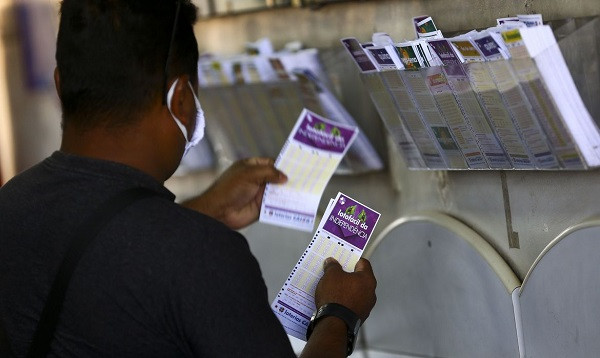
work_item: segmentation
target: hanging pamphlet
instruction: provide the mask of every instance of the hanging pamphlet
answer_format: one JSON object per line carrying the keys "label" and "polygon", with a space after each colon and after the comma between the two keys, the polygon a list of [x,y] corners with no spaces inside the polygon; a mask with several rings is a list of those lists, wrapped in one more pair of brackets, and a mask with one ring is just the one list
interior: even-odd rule
{"label": "hanging pamphlet", "polygon": [[342,42],[359,69],[361,78],[386,128],[400,148],[409,169],[520,169],[533,170],[588,169],[600,166],[600,130],[578,91],[551,28],[542,24],[542,15],[533,14],[498,19],[498,25],[482,31],[474,30],[453,38],[435,38],[437,29],[429,16],[420,16],[413,18],[417,40],[395,43],[387,33],[374,33],[374,43],[361,43],[350,37],[343,38]]}

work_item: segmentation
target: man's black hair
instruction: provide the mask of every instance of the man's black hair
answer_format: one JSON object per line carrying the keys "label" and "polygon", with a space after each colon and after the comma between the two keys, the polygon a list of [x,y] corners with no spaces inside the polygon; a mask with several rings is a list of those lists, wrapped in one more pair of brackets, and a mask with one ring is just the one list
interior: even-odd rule
{"label": "man's black hair", "polygon": [[[139,119],[141,113],[164,95],[165,80],[170,81],[176,76],[188,74],[193,82],[197,75],[198,50],[192,27],[196,20],[196,8],[189,0],[63,0],[61,4],[61,16],[57,43],[56,58],[60,81],[59,91],[63,110],[63,125],[72,124],[81,128],[87,128],[99,125],[118,126]],[[177,24],[174,24],[178,1],[181,2]],[[165,75],[167,60],[169,72]],[[174,30],[173,42],[170,48],[172,34]]]}

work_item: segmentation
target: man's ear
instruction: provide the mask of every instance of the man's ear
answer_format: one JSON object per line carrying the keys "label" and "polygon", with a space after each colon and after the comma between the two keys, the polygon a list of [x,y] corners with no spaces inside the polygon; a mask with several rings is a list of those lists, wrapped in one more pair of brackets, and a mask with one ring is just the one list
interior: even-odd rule
{"label": "man's ear", "polygon": [[189,80],[189,75],[182,75],[177,78],[177,83],[175,86],[170,105],[172,114],[179,119],[186,128],[188,128],[188,133],[191,132],[190,127],[194,124],[193,121],[195,117],[195,113],[192,112],[195,110],[195,104],[193,96],[188,84]]}
{"label": "man's ear", "polygon": [[60,80],[60,74],[58,68],[59,67],[55,67],[54,74],[54,79],[56,91],[59,98],[60,99],[61,99]]}

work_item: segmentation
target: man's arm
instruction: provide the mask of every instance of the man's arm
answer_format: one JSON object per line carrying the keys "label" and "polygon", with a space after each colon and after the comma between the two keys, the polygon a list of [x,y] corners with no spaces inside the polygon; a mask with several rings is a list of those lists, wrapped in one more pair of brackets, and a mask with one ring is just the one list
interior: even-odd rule
{"label": "man's arm", "polygon": [[[335,303],[343,305],[353,311],[364,322],[368,317],[376,302],[376,296],[375,291],[377,283],[369,261],[361,258],[356,265],[353,273],[348,273],[343,270],[340,264],[333,258],[328,258],[324,264],[324,275],[317,286],[315,294],[315,303],[317,308],[327,303]],[[347,347],[347,329],[346,324],[342,319],[328,315],[318,321],[300,357],[305,358],[329,358],[346,357]]]}
{"label": "man's arm", "polygon": [[229,168],[201,195],[185,202],[182,205],[212,217],[224,223],[232,229],[242,228],[254,222],[258,218],[266,183],[284,184],[288,178],[274,167],[274,160],[267,158],[249,158],[235,163]]}
{"label": "man's arm", "polygon": [[[203,194],[182,204],[187,207],[193,209],[217,219],[234,229],[246,226],[255,221],[258,217],[266,183],[285,183],[287,177],[275,168],[271,159],[263,158],[252,158],[236,162]],[[324,274],[317,287],[315,294],[315,302],[317,309],[326,303],[338,303],[348,308],[358,315],[363,323],[366,320],[376,301],[375,289],[377,283],[368,259],[360,259],[353,273],[346,273],[335,259],[329,257],[324,264]],[[301,358],[325,357],[329,358],[346,357],[347,347],[347,327],[344,321],[336,317],[328,316],[319,320],[301,355]]]}

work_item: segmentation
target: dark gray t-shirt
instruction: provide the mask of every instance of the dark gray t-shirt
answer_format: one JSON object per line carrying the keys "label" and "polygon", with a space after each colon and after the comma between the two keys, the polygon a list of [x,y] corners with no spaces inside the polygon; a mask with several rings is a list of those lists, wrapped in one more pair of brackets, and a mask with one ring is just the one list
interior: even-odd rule
{"label": "dark gray t-shirt", "polygon": [[117,215],[100,233],[84,255],[72,278],[52,347],[53,356],[64,357],[294,357],[289,341],[269,306],[266,290],[259,267],[244,238],[217,221],[173,203],[174,196],[151,176],[125,165],[55,152],[51,157],[13,179],[0,189],[0,317],[10,340],[13,352],[20,358],[25,355],[51,284],[74,230],[101,203],[124,189],[139,185],[156,191],[158,195],[136,202]]}

